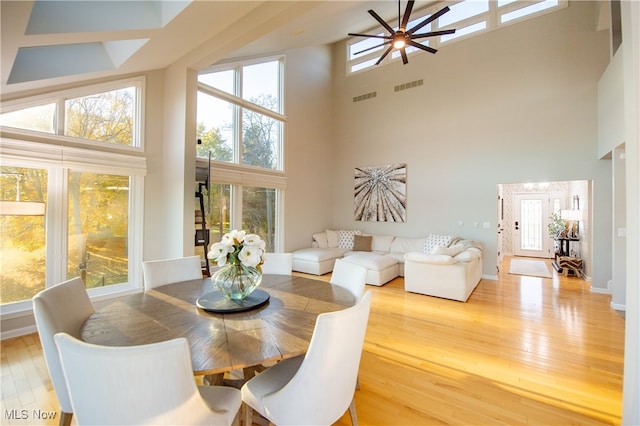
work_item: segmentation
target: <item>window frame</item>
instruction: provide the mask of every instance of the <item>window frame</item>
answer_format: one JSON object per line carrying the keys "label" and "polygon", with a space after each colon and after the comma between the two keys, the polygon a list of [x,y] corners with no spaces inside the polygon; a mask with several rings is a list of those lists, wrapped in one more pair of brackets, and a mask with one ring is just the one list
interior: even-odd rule
{"label": "window frame", "polygon": [[[89,288],[88,292],[92,300],[100,300],[140,291],[142,280],[142,250],[143,228],[144,178],[146,171],[146,162],[144,158],[127,156],[119,154],[100,152],[83,148],[75,148],[56,146],[29,141],[10,139],[2,137],[0,141],[0,152],[5,166],[42,168],[48,170],[48,183],[47,212],[45,218],[46,240],[45,289],[67,279],[68,217],[67,177],[69,170],[128,176],[130,181],[129,200],[129,217],[127,234],[128,242],[128,281],[99,288]],[[0,305],[0,312],[4,318],[10,318],[12,314],[20,314],[31,310],[31,300],[24,300]],[[88,161],[81,163],[83,157]]]}
{"label": "window frame", "polygon": [[[234,62],[208,68],[198,74],[206,74],[234,70],[234,90],[233,94],[198,81],[197,82],[197,91],[229,103],[234,106],[234,126],[232,130],[234,134],[233,147],[233,162],[226,162],[213,159],[211,161],[217,164],[232,164],[242,168],[248,168],[268,172],[285,172],[285,166],[286,126],[288,119],[285,113],[286,109],[284,87],[285,56],[281,55],[253,59],[248,61]],[[242,113],[244,109],[260,114],[280,122],[281,128],[277,149],[279,154],[276,169],[271,169],[249,165],[242,163],[243,152],[242,123]],[[278,81],[278,91],[280,111],[274,111],[251,102],[243,98],[242,87],[242,68],[263,63],[277,61],[279,62]]]}
{"label": "window frame", "polygon": [[[31,139],[39,137],[62,143],[72,143],[96,147],[135,152],[144,152],[144,115],[145,111],[143,99],[145,99],[146,79],[143,75],[125,79],[117,80],[42,94],[19,99],[4,101],[0,104],[0,114],[19,111],[23,109],[55,103],[56,107],[53,126],[55,133],[50,133],[8,126],[0,126],[0,130],[4,133],[23,136]],[[93,95],[126,88],[132,86],[136,88],[136,105],[134,113],[134,128],[131,145],[124,145],[69,136],[64,134],[66,108],[65,101],[69,99]]]}

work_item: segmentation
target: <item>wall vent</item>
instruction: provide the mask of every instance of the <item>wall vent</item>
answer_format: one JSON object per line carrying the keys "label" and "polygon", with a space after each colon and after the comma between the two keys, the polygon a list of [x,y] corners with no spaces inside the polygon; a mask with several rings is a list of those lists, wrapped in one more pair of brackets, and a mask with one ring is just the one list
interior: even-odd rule
{"label": "wall vent", "polygon": [[414,81],[394,86],[394,91],[396,92],[421,86],[423,85],[423,79],[419,79]]}
{"label": "wall vent", "polygon": [[353,98],[353,103],[362,101],[377,97],[377,92],[371,92],[366,94],[365,94],[354,97]]}

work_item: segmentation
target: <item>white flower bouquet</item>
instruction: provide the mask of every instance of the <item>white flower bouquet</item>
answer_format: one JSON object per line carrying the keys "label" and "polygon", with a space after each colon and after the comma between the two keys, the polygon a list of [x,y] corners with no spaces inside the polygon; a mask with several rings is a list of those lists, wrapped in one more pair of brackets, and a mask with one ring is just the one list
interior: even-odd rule
{"label": "white flower bouquet", "polygon": [[213,244],[207,256],[216,262],[219,268],[228,264],[241,265],[247,267],[252,267],[261,272],[261,265],[264,263],[263,256],[267,244],[256,234],[248,234],[243,230],[233,230],[223,236],[220,242]]}

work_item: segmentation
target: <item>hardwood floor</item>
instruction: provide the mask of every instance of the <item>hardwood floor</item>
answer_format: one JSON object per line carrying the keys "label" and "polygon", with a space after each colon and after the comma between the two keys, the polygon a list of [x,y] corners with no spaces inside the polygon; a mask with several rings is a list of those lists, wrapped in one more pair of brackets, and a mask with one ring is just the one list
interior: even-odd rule
{"label": "hardwood floor", "polygon": [[[572,424],[620,424],[621,418],[624,330],[624,318],[610,307],[610,296],[590,292],[588,283],[578,278],[558,275],[548,263],[552,279],[510,275],[508,257],[503,263],[498,281],[482,280],[468,301],[463,303],[404,292],[401,277],[382,287],[366,286],[373,294],[372,306],[359,375],[360,389],[355,394],[360,425],[509,424],[559,425]],[[37,419],[34,414],[46,415],[58,408],[43,360],[38,338],[35,334],[2,342],[2,424],[57,424],[57,419]],[[348,413],[339,420],[338,425],[350,425]],[[27,419],[16,419],[25,412]]]}

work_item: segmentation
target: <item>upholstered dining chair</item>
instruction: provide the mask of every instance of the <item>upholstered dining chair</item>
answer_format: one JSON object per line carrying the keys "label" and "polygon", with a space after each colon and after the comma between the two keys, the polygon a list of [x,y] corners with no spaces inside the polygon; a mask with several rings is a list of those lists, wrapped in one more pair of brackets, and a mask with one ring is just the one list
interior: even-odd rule
{"label": "upholstered dining chair", "polygon": [[263,258],[264,262],[261,266],[263,274],[269,274],[292,275],[292,264],[293,260],[292,253],[264,253]]}
{"label": "upholstered dining chair", "polygon": [[365,290],[367,269],[365,267],[353,263],[347,262],[342,259],[336,259],[330,280],[330,284],[337,285],[350,291],[354,296],[359,301]]}
{"label": "upholstered dining chair", "polygon": [[166,259],[143,262],[143,273],[145,290],[172,283],[202,278],[201,260],[199,256],[189,256],[187,257]]}
{"label": "upholstered dining chair", "polygon": [[357,419],[354,398],[355,386],[371,304],[371,292],[366,292],[360,301],[352,307],[339,311],[320,314],[317,318],[312,338],[307,353],[303,356],[283,360],[246,382],[241,389],[245,412],[245,425],[252,425],[253,409],[273,423],[279,425],[301,425],[305,424],[324,425],[334,424],[349,408],[352,424],[357,425]]}
{"label": "upholstered dining chair", "polygon": [[75,414],[78,424],[127,425],[153,424],[184,425],[191,424],[224,425],[239,424],[238,413],[242,402],[240,391],[234,388],[219,386],[198,386],[194,379],[188,342],[182,337],[162,342],[136,346],[114,347],[96,345],[84,342],[65,333],[59,333],[55,337]]}
{"label": "upholstered dining chair", "polygon": [[56,396],[61,407],[60,425],[70,425],[73,414],[73,410],[59,356],[54,339],[55,333],[64,332],[79,338],[81,325],[95,310],[94,306],[89,297],[83,280],[78,277],[63,282],[39,292],[32,298],[34,316],[47,367]]}

